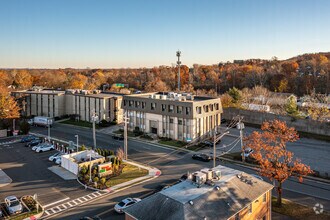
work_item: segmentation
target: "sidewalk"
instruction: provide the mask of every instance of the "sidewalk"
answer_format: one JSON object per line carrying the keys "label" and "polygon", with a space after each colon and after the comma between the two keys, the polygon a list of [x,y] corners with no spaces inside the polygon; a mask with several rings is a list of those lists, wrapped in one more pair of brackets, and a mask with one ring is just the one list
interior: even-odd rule
{"label": "sidewalk", "polygon": [[12,181],[12,180],[4,171],[0,169],[0,188],[5,186],[11,183]]}

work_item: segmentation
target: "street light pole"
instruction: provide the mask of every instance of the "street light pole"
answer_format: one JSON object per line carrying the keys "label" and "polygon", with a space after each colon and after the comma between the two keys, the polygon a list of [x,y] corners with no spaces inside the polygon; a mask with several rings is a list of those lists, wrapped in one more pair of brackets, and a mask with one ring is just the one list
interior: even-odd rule
{"label": "street light pole", "polygon": [[77,153],[79,150],[79,144],[78,139],[79,141],[79,135],[75,135],[76,139],[76,141]]}
{"label": "street light pole", "polygon": [[242,119],[241,117],[238,123],[240,131],[240,140],[241,146],[242,158],[242,162],[245,162],[245,157],[243,143],[243,135],[244,123],[242,123]]}
{"label": "street light pole", "polygon": [[128,158],[128,153],[126,152],[128,152],[127,148],[128,148],[127,138],[128,122],[127,111],[125,111],[124,118],[124,146],[125,160],[129,159]]}
{"label": "street light pole", "polygon": [[48,141],[50,141],[50,120],[48,117],[47,121],[48,129]]}
{"label": "street light pole", "polygon": [[91,158],[92,150],[90,150],[89,154],[90,152],[90,159],[89,157],[90,161],[90,169],[89,170],[90,172],[89,177],[90,175],[89,182],[92,182],[92,177],[91,173],[92,175],[91,169],[92,171],[92,167]]}
{"label": "street light pole", "polygon": [[181,60],[180,62],[181,51],[178,50],[176,53],[176,55],[178,58],[177,65],[178,63],[178,91],[180,91],[180,70]]}
{"label": "street light pole", "polygon": [[93,110],[92,116],[92,120],[93,124],[92,122],[93,126],[93,150],[96,149],[96,140],[95,127],[95,123],[97,119],[97,117],[95,111]]}

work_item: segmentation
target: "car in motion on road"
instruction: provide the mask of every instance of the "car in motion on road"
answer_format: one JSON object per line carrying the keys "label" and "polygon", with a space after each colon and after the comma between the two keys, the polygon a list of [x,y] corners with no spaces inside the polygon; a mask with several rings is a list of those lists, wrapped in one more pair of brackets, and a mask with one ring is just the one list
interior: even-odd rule
{"label": "car in motion on road", "polygon": [[36,146],[41,143],[42,143],[42,140],[38,139],[36,139],[24,145],[27,147],[31,147]]}
{"label": "car in motion on road", "polygon": [[137,198],[127,198],[123,200],[117,204],[116,204],[114,208],[117,213],[123,213],[123,209],[124,209],[136,203],[141,201],[141,199]]}
{"label": "car in motion on road", "polygon": [[22,205],[16,196],[9,196],[5,198],[5,205],[10,215],[15,214],[21,213],[23,211],[23,207]]}
{"label": "car in motion on road", "polygon": [[124,140],[124,136],[122,135],[112,135],[112,139],[119,140]]}
{"label": "car in motion on road", "polygon": [[39,153],[47,151],[54,150],[55,148],[53,144],[46,144],[48,145],[43,145],[35,149],[37,150],[34,150],[38,153]]}
{"label": "car in motion on road", "polygon": [[192,154],[192,159],[198,160],[202,161],[207,162],[211,161],[212,158],[209,156],[205,154],[194,154],[193,156]]}
{"label": "car in motion on road", "polygon": [[29,135],[24,137],[19,141],[22,143],[30,142],[31,141],[38,139],[36,136],[32,135]]}

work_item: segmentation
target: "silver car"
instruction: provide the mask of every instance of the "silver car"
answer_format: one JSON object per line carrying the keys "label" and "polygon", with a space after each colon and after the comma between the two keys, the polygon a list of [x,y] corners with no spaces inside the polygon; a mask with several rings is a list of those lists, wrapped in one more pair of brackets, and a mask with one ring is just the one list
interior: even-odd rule
{"label": "silver car", "polygon": [[15,214],[21,213],[23,211],[23,207],[22,205],[16,196],[9,196],[5,198],[5,204],[8,211],[10,215]]}

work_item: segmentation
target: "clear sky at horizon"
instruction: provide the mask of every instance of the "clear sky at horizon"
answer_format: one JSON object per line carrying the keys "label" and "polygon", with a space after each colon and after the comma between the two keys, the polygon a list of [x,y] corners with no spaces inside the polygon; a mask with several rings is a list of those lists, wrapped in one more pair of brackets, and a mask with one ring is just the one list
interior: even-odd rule
{"label": "clear sky at horizon", "polygon": [[323,52],[330,52],[330,0],[324,0],[185,0],[122,0],[118,1],[107,0],[0,0],[0,68],[87,68],[151,67],[162,65],[171,65],[176,62],[175,50],[180,49],[182,53],[182,63],[192,67],[192,63],[205,64],[211,64],[239,59],[258,58],[269,59],[273,56],[284,59],[304,53]]}

